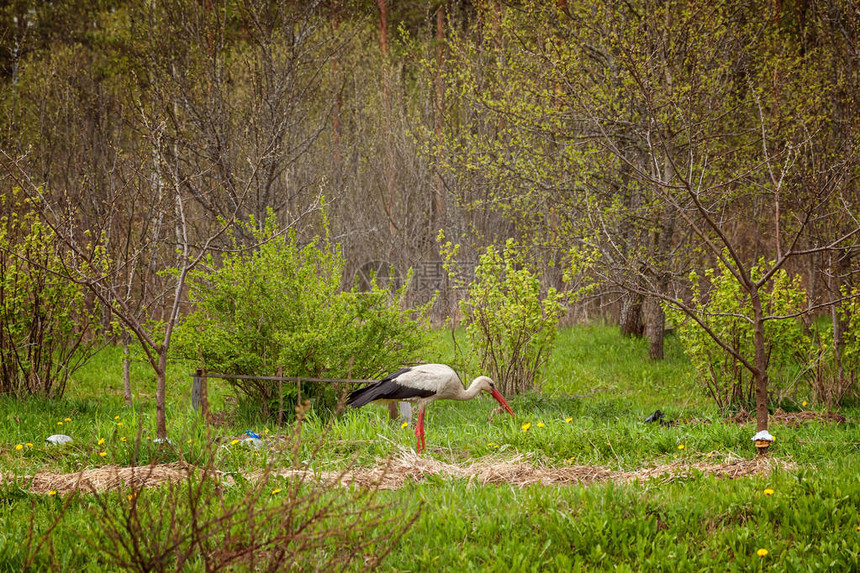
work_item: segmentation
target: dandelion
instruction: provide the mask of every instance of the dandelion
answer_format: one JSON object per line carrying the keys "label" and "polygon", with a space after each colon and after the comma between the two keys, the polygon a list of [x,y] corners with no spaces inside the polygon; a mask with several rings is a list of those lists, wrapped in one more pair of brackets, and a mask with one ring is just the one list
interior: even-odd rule
{"label": "dandelion", "polygon": [[128,500],[131,501],[137,497],[137,494],[135,493],[131,493],[133,494],[129,494],[127,497]]}
{"label": "dandelion", "polygon": [[273,489],[271,493],[273,495],[275,495],[281,492],[282,490],[279,488],[275,488],[277,489]]}
{"label": "dandelion", "polygon": [[124,425],[123,422],[117,422],[116,425],[118,427],[120,427]]}
{"label": "dandelion", "polygon": [[683,444],[679,444],[677,447],[678,450],[682,450],[685,449],[685,445]]}
{"label": "dandelion", "polygon": [[524,432],[528,431],[531,426],[531,423],[529,422],[522,424],[521,428],[523,432]]}
{"label": "dandelion", "polygon": [[123,436],[119,438],[121,442],[126,442],[127,440],[128,439],[124,436]]}
{"label": "dandelion", "polygon": [[105,457],[107,454],[106,452],[102,451],[97,454],[101,457]]}
{"label": "dandelion", "polygon": [[58,421],[57,424],[58,426],[62,426],[63,424],[63,422],[62,421]]}
{"label": "dandelion", "polygon": [[269,433],[269,429],[267,428],[265,429],[264,430],[264,434],[268,435]]}
{"label": "dandelion", "polygon": [[544,426],[546,425],[542,422],[539,422],[537,425],[537,427],[542,428],[546,427]]}
{"label": "dandelion", "polygon": [[193,442],[193,440],[192,439],[188,439],[187,442],[188,444],[192,444]]}
{"label": "dandelion", "polygon": [[706,456],[707,458],[711,458],[713,454],[712,453],[708,453]]}
{"label": "dandelion", "polygon": [[565,419],[566,424],[567,423],[571,423],[573,418],[571,417],[569,417]]}
{"label": "dandelion", "polygon": [[115,420],[119,420],[120,418],[119,414],[118,416],[117,414],[114,418]]}
{"label": "dandelion", "polygon": [[402,429],[406,428],[409,424],[408,422],[403,422],[401,425],[401,429]]}
{"label": "dandelion", "polygon": [[765,557],[769,553],[767,549],[763,548],[759,548],[756,552],[759,557]]}
{"label": "dandelion", "polygon": [[105,443],[105,439],[104,438],[101,438],[97,441],[97,445],[103,445]]}
{"label": "dandelion", "polygon": [[63,420],[66,422],[71,422],[72,420],[71,418],[67,417]]}
{"label": "dandelion", "polygon": [[21,444],[17,444],[15,447],[16,450],[18,451],[22,450],[24,446]]}
{"label": "dandelion", "polygon": [[33,443],[25,443],[25,446],[29,448],[32,448],[33,447]]}
{"label": "dandelion", "polygon": [[239,443],[239,440],[237,439],[232,439],[230,443],[231,445],[235,445]]}
{"label": "dandelion", "polygon": [[774,494],[774,490],[770,488],[766,488],[763,493],[768,496],[772,496]]}
{"label": "dandelion", "polygon": [[804,400],[801,405],[804,407],[807,406],[807,401]]}
{"label": "dandelion", "polygon": [[55,490],[50,490],[48,493],[49,496],[53,496],[57,495],[57,491]]}

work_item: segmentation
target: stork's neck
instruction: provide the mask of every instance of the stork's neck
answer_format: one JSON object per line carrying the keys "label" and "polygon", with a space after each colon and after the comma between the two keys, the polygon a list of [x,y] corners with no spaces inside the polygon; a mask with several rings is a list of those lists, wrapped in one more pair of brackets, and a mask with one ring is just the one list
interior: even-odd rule
{"label": "stork's neck", "polygon": [[476,397],[482,391],[481,384],[483,379],[487,377],[481,376],[472,381],[468,389],[462,389],[454,399],[463,401],[470,400]]}

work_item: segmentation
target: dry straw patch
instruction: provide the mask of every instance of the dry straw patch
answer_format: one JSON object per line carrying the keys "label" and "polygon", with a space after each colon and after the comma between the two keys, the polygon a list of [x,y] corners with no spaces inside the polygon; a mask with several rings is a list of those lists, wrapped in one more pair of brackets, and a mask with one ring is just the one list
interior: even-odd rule
{"label": "dry straw patch", "polygon": [[[696,473],[711,474],[721,478],[735,479],[756,474],[768,475],[776,468],[791,471],[798,469],[795,463],[766,456],[758,456],[751,458],[724,457],[721,463],[704,460],[682,459],[670,463],[632,471],[617,471],[604,466],[576,465],[553,467],[531,463],[523,456],[516,456],[510,459],[484,458],[467,465],[448,464],[427,456],[420,456],[411,451],[402,451],[397,455],[370,468],[354,468],[338,472],[314,472],[307,470],[284,469],[271,472],[256,472],[246,475],[252,482],[274,476],[318,481],[331,484],[393,490],[403,487],[408,482],[421,482],[429,479],[465,479],[477,485],[506,484],[521,487],[532,485],[586,485],[609,481],[624,483],[654,479],[671,479],[690,476]],[[70,474],[41,473],[21,478],[30,485],[30,492],[45,493],[53,490],[61,494],[79,490],[99,492],[126,487],[151,487],[187,479],[195,468],[186,464],[170,464],[134,467],[107,466]],[[230,485],[232,480],[225,477],[225,485]]]}
{"label": "dry straw patch", "polygon": [[360,468],[342,472],[325,472],[315,473],[297,470],[282,470],[276,474],[285,477],[315,478],[330,483],[339,483],[346,486],[375,487],[382,489],[398,489],[410,481],[421,482],[429,478],[454,479],[466,479],[479,485],[506,484],[522,487],[536,484],[551,485],[589,484],[611,481],[620,483],[689,476],[697,472],[732,479],[758,474],[768,475],[776,468],[792,471],[798,469],[795,463],[764,456],[749,458],[725,457],[722,462],[683,460],[634,471],[616,471],[604,466],[576,465],[553,467],[528,462],[524,456],[517,456],[508,460],[486,458],[465,466],[449,464],[405,450],[386,462],[370,468]]}
{"label": "dry straw patch", "polygon": [[[62,474],[43,472],[30,476],[19,476],[18,480],[28,483],[30,491],[37,493],[47,493],[51,491],[63,494],[79,490],[91,492],[99,492],[130,487],[153,487],[169,482],[175,482],[187,479],[193,467],[180,463],[127,467],[109,465],[98,468],[85,470],[76,473]],[[12,480],[9,475],[3,481]]]}

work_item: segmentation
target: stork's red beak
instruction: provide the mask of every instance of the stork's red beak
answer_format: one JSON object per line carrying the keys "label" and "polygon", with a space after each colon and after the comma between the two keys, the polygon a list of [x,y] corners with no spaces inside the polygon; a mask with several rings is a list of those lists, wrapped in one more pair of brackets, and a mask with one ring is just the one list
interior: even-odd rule
{"label": "stork's red beak", "polygon": [[491,392],[492,397],[500,403],[503,408],[514,417],[514,413],[503,397],[497,389],[493,388]]}

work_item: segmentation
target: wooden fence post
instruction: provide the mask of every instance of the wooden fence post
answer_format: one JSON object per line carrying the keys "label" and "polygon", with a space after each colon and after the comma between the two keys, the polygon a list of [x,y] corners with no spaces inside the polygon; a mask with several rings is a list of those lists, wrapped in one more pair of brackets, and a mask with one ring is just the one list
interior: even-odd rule
{"label": "wooden fence post", "polygon": [[209,410],[208,405],[208,396],[207,379],[205,369],[197,369],[193,375],[191,399],[193,409],[200,412],[204,419],[208,419]]}

